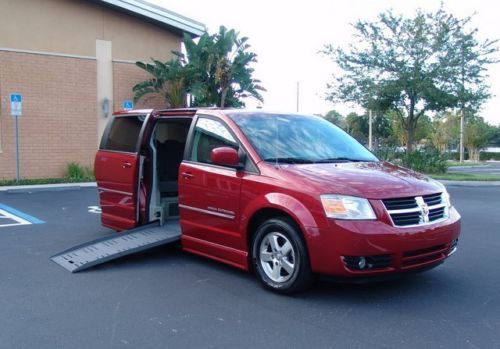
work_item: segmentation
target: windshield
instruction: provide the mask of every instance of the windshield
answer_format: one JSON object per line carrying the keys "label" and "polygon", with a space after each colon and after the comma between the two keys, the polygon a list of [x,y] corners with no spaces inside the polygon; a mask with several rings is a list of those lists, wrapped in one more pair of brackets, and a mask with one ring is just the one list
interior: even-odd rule
{"label": "windshield", "polygon": [[229,115],[246,136],[261,158],[266,161],[275,161],[293,163],[339,162],[356,161],[378,161],[378,159],[352,137],[336,126],[320,117],[313,116],[257,113],[229,113]]}

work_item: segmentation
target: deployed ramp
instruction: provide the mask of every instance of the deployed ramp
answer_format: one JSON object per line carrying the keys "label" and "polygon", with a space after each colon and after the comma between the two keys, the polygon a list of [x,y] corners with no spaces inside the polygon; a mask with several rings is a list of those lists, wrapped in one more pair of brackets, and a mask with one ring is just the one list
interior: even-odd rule
{"label": "deployed ramp", "polygon": [[181,236],[179,222],[176,218],[175,220],[168,220],[161,226],[157,223],[133,229],[126,232],[88,242],[74,247],[51,257],[51,260],[73,273],[95,266],[120,257],[149,249],[157,246],[179,241]]}

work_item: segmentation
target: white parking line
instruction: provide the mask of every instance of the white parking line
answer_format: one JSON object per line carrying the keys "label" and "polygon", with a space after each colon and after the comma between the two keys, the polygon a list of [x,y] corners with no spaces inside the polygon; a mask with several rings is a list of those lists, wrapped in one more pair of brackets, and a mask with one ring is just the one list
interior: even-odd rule
{"label": "white parking line", "polygon": [[9,223],[1,224],[0,222],[0,227],[16,226],[21,225],[27,225],[32,224],[32,223],[24,219],[14,215],[4,210],[0,209],[0,219],[7,219],[15,222],[17,223]]}

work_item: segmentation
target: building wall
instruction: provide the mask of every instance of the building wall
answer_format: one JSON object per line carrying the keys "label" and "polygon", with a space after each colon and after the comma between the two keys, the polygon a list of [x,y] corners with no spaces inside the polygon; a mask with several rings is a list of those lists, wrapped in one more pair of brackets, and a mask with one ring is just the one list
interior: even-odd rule
{"label": "building wall", "polygon": [[37,178],[60,177],[64,174],[68,161],[76,161],[85,166],[92,166],[97,141],[96,122],[96,67],[95,60],[60,57],[0,51],[0,120],[1,124],[0,179],[15,179],[15,119],[10,114],[9,92],[17,92],[23,94],[23,115],[19,117],[20,173],[22,178]]}
{"label": "building wall", "polygon": [[[147,72],[137,67],[133,63],[117,62],[113,62],[113,75],[114,97],[115,103],[114,107],[115,111],[121,109],[121,103],[125,100],[133,100],[133,96],[132,87],[138,82],[143,81],[151,77]],[[147,108],[155,108],[153,109],[165,108],[165,103],[158,95],[149,95],[151,96],[146,96],[136,103],[134,107],[138,109]]]}
{"label": "building wall", "polygon": [[[92,167],[100,135],[107,120],[102,111],[103,98],[111,100],[110,110],[120,110],[122,101],[133,97],[132,88],[135,84],[148,78],[148,74],[135,66],[134,61],[146,61],[152,58],[166,60],[172,57],[171,50],[180,50],[182,37],[138,18],[86,0],[1,0],[0,5],[0,179],[11,179],[15,177],[15,156],[14,119],[10,114],[9,94],[15,92],[23,94],[23,114],[19,120],[20,130],[21,178],[37,178],[60,177],[64,175],[68,162],[75,161],[84,166]],[[139,102],[137,108],[162,108],[165,104],[159,97]],[[110,42],[111,55],[101,51]],[[101,72],[98,77],[98,67]]]}
{"label": "building wall", "polygon": [[0,21],[1,25],[0,40],[0,47],[12,48],[37,51],[89,56],[95,57],[96,51],[95,39],[113,41],[113,58],[123,60],[148,60],[152,57],[162,60],[169,59],[172,50],[180,50],[181,37],[166,30],[137,18],[86,0],[2,0],[0,7]]}

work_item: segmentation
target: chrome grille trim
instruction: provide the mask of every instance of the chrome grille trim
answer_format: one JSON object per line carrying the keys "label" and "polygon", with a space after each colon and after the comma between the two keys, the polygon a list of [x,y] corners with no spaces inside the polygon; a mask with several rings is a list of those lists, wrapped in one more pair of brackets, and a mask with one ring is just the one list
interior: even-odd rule
{"label": "chrome grille trim", "polygon": [[[391,220],[392,225],[399,228],[405,228],[418,227],[437,223],[445,220],[449,218],[449,213],[447,205],[443,200],[443,193],[438,193],[434,194],[412,197],[394,198],[381,200]],[[396,209],[393,208],[400,206],[400,202],[407,206],[412,208]]]}

